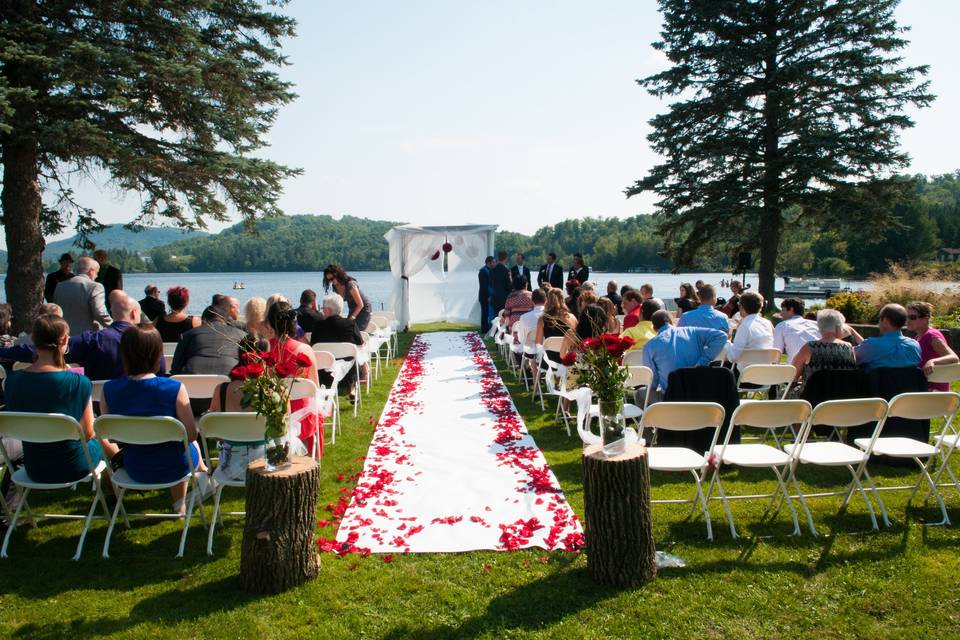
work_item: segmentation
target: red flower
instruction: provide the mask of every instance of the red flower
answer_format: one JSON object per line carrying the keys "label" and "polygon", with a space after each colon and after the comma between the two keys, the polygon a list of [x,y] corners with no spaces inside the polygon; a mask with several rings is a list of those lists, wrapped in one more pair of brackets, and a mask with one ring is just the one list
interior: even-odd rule
{"label": "red flower", "polygon": [[246,379],[247,375],[247,365],[237,365],[230,371],[229,376],[232,380],[236,381],[240,381]]}
{"label": "red flower", "polygon": [[278,376],[283,378],[292,377],[296,374],[297,367],[289,360],[282,362],[276,364],[275,369]]}
{"label": "red flower", "polygon": [[383,562],[385,563],[389,563],[393,561],[393,555],[391,554],[387,554],[382,557]]}
{"label": "red flower", "polygon": [[585,338],[581,343],[581,350],[590,350],[599,349],[603,347],[603,343],[599,339],[595,338]]}
{"label": "red flower", "polygon": [[443,246],[442,244],[442,249],[444,253],[449,253],[453,250],[452,244],[448,242],[444,242]]}
{"label": "red flower", "polygon": [[255,378],[261,376],[264,372],[264,365],[258,362],[252,362],[246,366],[246,378]]}
{"label": "red flower", "polygon": [[561,358],[561,363],[568,367],[572,366],[577,360],[577,356],[574,351],[570,351]]}
{"label": "red flower", "polygon": [[297,353],[295,360],[298,367],[304,368],[309,367],[313,365],[313,361],[307,354],[303,353]]}
{"label": "red flower", "polygon": [[440,256],[441,252],[438,250],[431,256],[431,260],[437,260]]}

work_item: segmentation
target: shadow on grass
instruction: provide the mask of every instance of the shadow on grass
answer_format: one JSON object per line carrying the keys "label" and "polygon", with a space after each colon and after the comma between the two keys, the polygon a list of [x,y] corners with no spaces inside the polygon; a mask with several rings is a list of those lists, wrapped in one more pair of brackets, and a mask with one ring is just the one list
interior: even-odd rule
{"label": "shadow on grass", "polygon": [[491,600],[483,613],[467,620],[457,626],[445,625],[432,628],[426,628],[405,624],[393,629],[382,637],[389,639],[415,637],[421,640],[436,640],[454,637],[477,637],[481,636],[502,637],[516,630],[532,630],[550,627],[568,617],[575,617],[579,612],[593,607],[605,600],[621,593],[619,589],[597,586],[591,579],[585,567],[578,567],[558,572],[533,582],[522,585]]}
{"label": "shadow on grass", "polygon": [[[42,623],[28,623],[18,628],[10,637],[37,640],[69,637],[76,639],[96,638],[111,634],[121,633],[142,623],[170,625],[202,618],[215,612],[224,612],[242,607],[259,598],[241,592],[238,576],[230,576],[222,579],[197,585],[191,588],[168,590],[155,596],[143,598],[132,608],[127,616],[113,618],[107,617],[76,619],[70,622],[53,621]],[[121,582],[110,586],[115,589],[125,587]]]}

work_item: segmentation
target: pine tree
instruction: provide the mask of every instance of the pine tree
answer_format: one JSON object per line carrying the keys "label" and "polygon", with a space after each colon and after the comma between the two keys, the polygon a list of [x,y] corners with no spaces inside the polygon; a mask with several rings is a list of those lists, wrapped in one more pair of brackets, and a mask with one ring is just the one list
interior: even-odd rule
{"label": "pine tree", "polygon": [[[296,97],[275,71],[287,62],[280,53],[280,40],[294,35],[294,20],[264,9],[256,0],[179,0],[172,2],[6,0],[0,4],[0,152],[3,166],[2,213],[8,251],[7,299],[13,304],[15,327],[25,329],[41,300],[43,235],[62,230],[70,219],[82,235],[100,227],[94,211],[78,202],[68,183],[74,171],[102,178],[121,190],[138,193],[142,205],[132,224],[151,223],[157,216],[186,227],[204,227],[206,220],[226,220],[230,206],[246,221],[281,213],[277,205],[282,180],[299,172],[254,155],[261,147],[278,108]],[[270,2],[281,7],[285,0]]]}
{"label": "pine tree", "polygon": [[[935,98],[928,91],[927,66],[905,67],[897,52],[908,44],[892,15],[898,0],[659,0],[664,19],[661,41],[654,44],[673,63],[670,69],[637,81],[656,97],[676,96],[668,111],[651,119],[650,143],[666,160],[627,190],[628,197],[644,191],[656,192],[659,223],[668,251],[679,266],[689,264],[697,253],[720,241],[732,242],[734,251],[759,249],[760,292],[772,303],[777,256],[787,212],[797,211],[818,229],[860,224],[862,215],[855,203],[863,197],[893,205],[896,196],[912,187],[889,172],[908,163],[908,157],[898,146],[899,131],[914,124],[903,110],[907,105],[926,106]],[[879,231],[896,219],[872,218],[866,232]]]}

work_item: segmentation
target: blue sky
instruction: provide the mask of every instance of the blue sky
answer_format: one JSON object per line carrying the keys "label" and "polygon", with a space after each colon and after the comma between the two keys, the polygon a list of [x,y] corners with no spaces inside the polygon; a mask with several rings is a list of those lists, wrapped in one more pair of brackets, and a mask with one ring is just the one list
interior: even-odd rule
{"label": "blue sky", "polygon": [[[281,72],[295,84],[299,99],[283,110],[269,136],[272,147],[265,153],[283,164],[304,168],[303,176],[287,181],[281,205],[287,213],[325,213],[433,224],[497,223],[503,229],[528,232],[564,219],[589,215],[625,217],[653,211],[653,195],[625,199],[622,191],[658,161],[646,143],[647,121],[667,106],[635,84],[635,80],[664,68],[664,58],[651,48],[662,22],[654,0],[600,2],[491,0],[486,2],[390,1],[342,2],[295,0],[285,9],[298,20],[298,37],[284,45],[292,65]],[[912,157],[911,172],[944,173],[960,168],[955,146],[960,137],[960,75],[955,27],[960,21],[960,4],[950,0],[904,0],[896,13],[901,25],[912,27],[907,63],[931,65],[932,91],[939,96],[932,108],[911,113],[918,126],[902,134],[903,145]],[[87,184],[77,186],[86,203],[98,210],[104,222],[129,222],[138,200]]]}

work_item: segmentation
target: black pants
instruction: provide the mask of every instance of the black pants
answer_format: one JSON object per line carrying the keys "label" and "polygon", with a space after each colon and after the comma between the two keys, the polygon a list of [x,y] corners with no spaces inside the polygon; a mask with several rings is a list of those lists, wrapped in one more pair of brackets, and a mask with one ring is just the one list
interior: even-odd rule
{"label": "black pants", "polygon": [[491,324],[489,320],[489,300],[484,300],[480,299],[481,324],[481,333],[485,335],[489,331]]}

